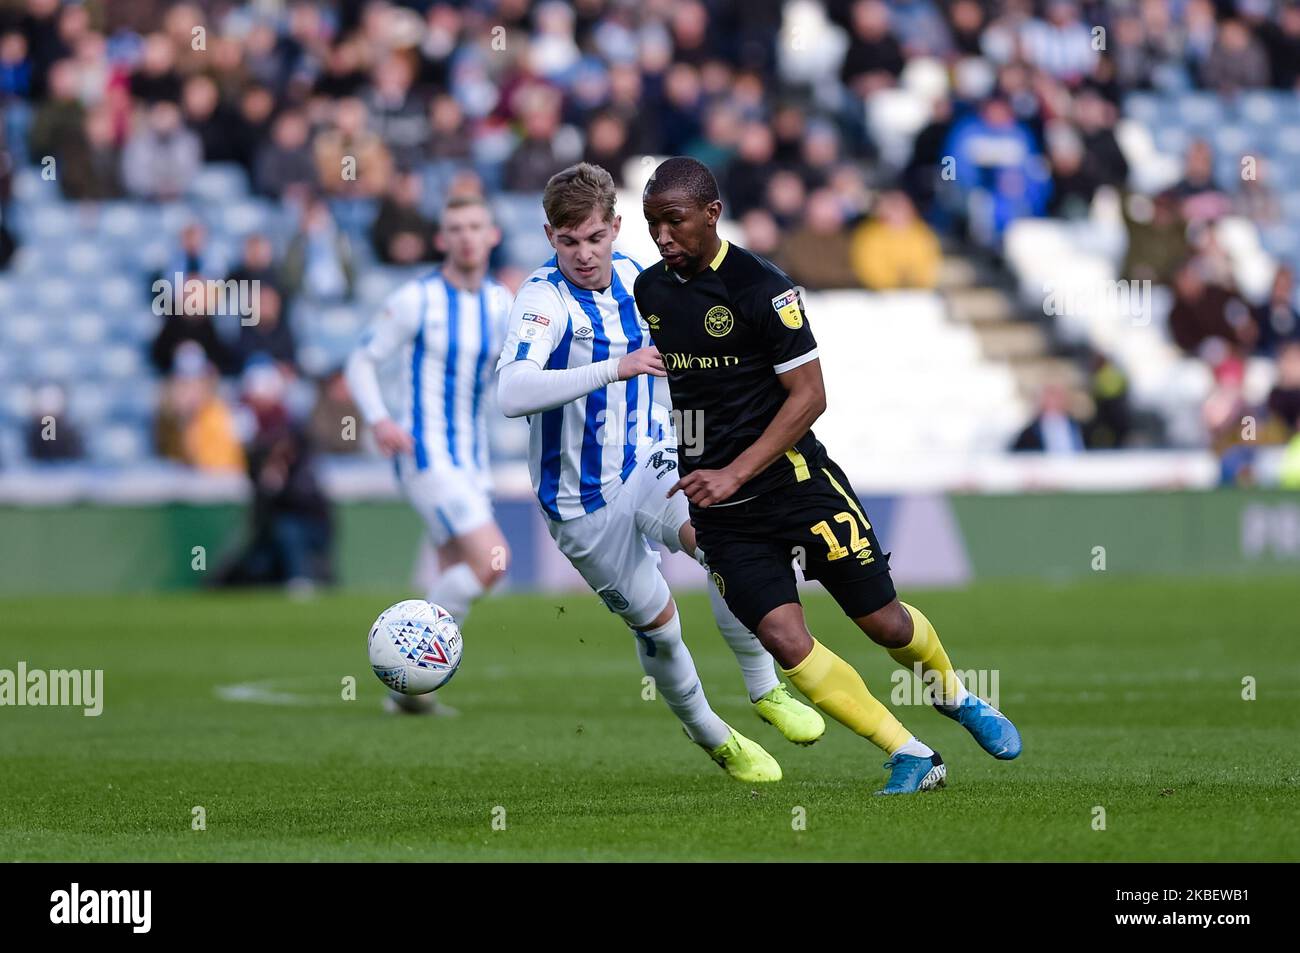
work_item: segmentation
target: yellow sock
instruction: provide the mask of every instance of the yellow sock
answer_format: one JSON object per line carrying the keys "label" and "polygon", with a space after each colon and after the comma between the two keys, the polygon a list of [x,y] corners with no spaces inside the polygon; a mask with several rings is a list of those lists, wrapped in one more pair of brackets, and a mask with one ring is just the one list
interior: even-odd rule
{"label": "yellow sock", "polygon": [[814,638],[813,648],[807,657],[791,669],[783,670],[797,688],[819,708],[858,734],[866,738],[891,755],[909,740],[910,734],[890,711],[870,694],[863,680],[855,669]]}
{"label": "yellow sock", "polygon": [[887,650],[893,659],[910,669],[919,661],[923,673],[934,671],[940,673],[944,704],[954,703],[959,693],[959,682],[946,652],[939,640],[937,631],[922,612],[909,604],[901,603],[912,618],[914,629],[912,641],[905,647]]}

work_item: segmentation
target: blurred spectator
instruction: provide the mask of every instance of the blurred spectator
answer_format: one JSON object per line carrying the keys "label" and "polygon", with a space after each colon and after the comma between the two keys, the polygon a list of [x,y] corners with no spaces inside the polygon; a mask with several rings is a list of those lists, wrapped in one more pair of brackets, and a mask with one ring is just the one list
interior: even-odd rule
{"label": "blurred spectator", "polygon": [[63,158],[59,179],[64,195],[72,200],[108,200],[121,198],[125,195],[120,175],[121,155],[115,140],[112,115],[107,108],[99,107],[90,111],[85,118],[81,143]]}
{"label": "blurred spectator", "polygon": [[623,177],[624,166],[634,155],[629,146],[626,126],[621,118],[610,112],[600,112],[593,116],[587,129],[586,146],[583,161],[605,168],[613,177],[616,188],[622,188],[624,184]]}
{"label": "blurred spectator", "polygon": [[202,164],[202,150],[198,137],[183,126],[179,107],[174,102],[160,101],[136,118],[135,128],[124,149],[122,159],[122,178],[128,192],[139,198],[161,201],[173,200],[183,196]]}
{"label": "blurred spectator", "polygon": [[262,285],[279,288],[279,276],[274,265],[274,250],[270,239],[267,235],[255,232],[245,237],[242,247],[242,255],[232,271],[227,275],[227,279],[242,282],[258,281]]}
{"label": "blurred spectator", "polygon": [[1007,100],[995,96],[984,103],[977,114],[955,123],[946,143],[945,154],[952,157],[956,171],[953,182],[964,199],[973,237],[985,246],[998,247],[1007,226],[1017,218],[1042,215],[1046,210],[1051,188],[1051,182],[1037,142],[1031,132],[1018,122]]}
{"label": "blurred spectator", "polygon": [[275,108],[275,101],[271,92],[264,87],[254,85],[246,88],[238,96],[237,118],[227,131],[231,151],[253,181],[255,189],[259,188],[255,168],[256,160],[264,142],[270,133],[272,114]]}
{"label": "blurred spectator", "polygon": [[1286,428],[1286,437],[1295,436],[1300,429],[1300,341],[1291,340],[1282,345],[1278,353],[1278,378],[1267,399],[1267,408],[1272,417]]}
{"label": "blurred spectator", "polygon": [[1254,481],[1255,441],[1243,442],[1242,424],[1245,417],[1251,413],[1251,408],[1245,398],[1243,385],[1244,366],[1238,359],[1220,363],[1215,369],[1215,382],[1212,390],[1202,407],[1202,420],[1209,438],[1210,448],[1219,459],[1221,485],[1251,485]]}
{"label": "blurred spectator", "polygon": [[362,416],[350,392],[341,368],[330,373],[318,384],[316,401],[312,410],[308,426],[308,431],[311,441],[323,454],[355,454],[361,450]]}
{"label": "blurred spectator", "polygon": [[1268,298],[1254,310],[1253,316],[1258,329],[1258,351],[1269,356],[1277,356],[1283,347],[1290,342],[1300,341],[1300,313],[1297,309],[1296,291],[1293,270],[1286,266],[1280,266],[1276,270]]}
{"label": "blurred spectator", "polygon": [[342,39],[328,49],[321,74],[317,77],[314,88],[315,94],[332,99],[344,98],[359,95],[366,83],[366,76],[363,66],[363,44],[354,40]]}
{"label": "blurred spectator", "polygon": [[1244,88],[1267,87],[1272,76],[1267,54],[1263,46],[1240,20],[1228,19],[1219,23],[1214,45],[1202,68],[1202,80],[1206,87],[1222,94],[1232,94]]}
{"label": "blurred spectator", "polygon": [[1170,330],[1176,344],[1188,355],[1202,357],[1212,368],[1217,367],[1230,357],[1252,349],[1258,331],[1251,319],[1249,309],[1237,295],[1220,285],[1206,282],[1196,261],[1190,261],[1178,271],[1174,284],[1175,299],[1168,320]]}
{"label": "blurred spectator", "polygon": [[680,62],[672,64],[663,80],[663,102],[660,106],[657,134],[661,149],[665,152],[676,154],[684,151],[700,134],[705,103],[698,69],[691,64]]}
{"label": "blurred spectator", "polygon": [[945,96],[934,101],[929,120],[913,139],[911,153],[900,177],[900,184],[907,192],[917,206],[923,209],[932,207],[941,182],[945,146],[952,128],[952,104]]}
{"label": "blurred spectator", "polygon": [[226,272],[227,263],[220,249],[210,241],[208,231],[202,221],[196,219],[188,222],[181,229],[176,248],[151,280],[151,286],[156,284],[159,278],[171,283],[178,281],[178,277],[219,278]]}
{"label": "blurred spectator", "polygon": [[879,291],[906,288],[933,288],[937,285],[942,256],[940,244],[934,233],[918,216],[909,198],[902,191],[886,191],[879,196],[872,218],[858,227],[853,234],[851,256],[857,277],[863,286]]}
{"label": "blurred spectator", "polygon": [[1065,387],[1057,383],[1048,383],[1041,388],[1037,415],[1019,434],[1010,449],[1016,452],[1035,451],[1053,454],[1072,454],[1084,451],[1085,445],[1082,426],[1069,412],[1069,394]]}
{"label": "blurred spectator", "polygon": [[1128,381],[1122,370],[1104,354],[1094,353],[1090,357],[1089,382],[1094,409],[1094,414],[1085,427],[1085,443],[1089,449],[1116,449],[1124,446],[1133,427],[1132,414],[1128,398]]}
{"label": "blurred spectator", "polygon": [[60,159],[72,155],[81,148],[84,142],[84,129],[85,111],[78,94],[75,66],[68,60],[61,60],[52,67],[49,74],[49,94],[36,110],[34,121],[28,134],[28,149],[33,162],[44,163],[46,155]]}
{"label": "blurred spectator", "polygon": [[744,247],[757,254],[770,259],[778,256],[781,237],[778,225],[770,212],[762,208],[755,208],[746,213],[740,220]]}
{"label": "blurred spectator", "polygon": [[249,511],[249,542],[216,573],[219,586],[282,584],[301,593],[333,580],[330,559],[333,537],[331,507],[319,482],[313,449],[303,430],[293,422],[284,403],[286,380],[273,364],[253,364],[243,377],[243,400],[256,421],[256,432],[248,448],[248,473],[253,486],[253,500]]}
{"label": "blurred spectator", "polygon": [[256,286],[256,301],[253,314],[257,319],[251,323],[240,322],[239,333],[235,350],[239,370],[245,371],[258,360],[275,361],[291,372],[296,360],[296,344],[290,325],[282,311],[282,299],[274,285],[260,285]]}
{"label": "blurred spectator", "polygon": [[317,176],[316,161],[309,143],[309,130],[306,118],[300,111],[289,109],[278,116],[272,125],[270,141],[263,144],[257,152],[253,171],[252,182],[255,191],[264,196],[278,198],[297,190],[306,190],[315,183]]}
{"label": "blurred spectator", "polygon": [[32,397],[31,416],[27,424],[25,438],[28,459],[38,463],[67,462],[83,459],[85,453],[84,444],[80,431],[65,415],[66,407],[66,398],[62,388],[54,384],[46,384],[36,389]]}
{"label": "blurred spectator", "polygon": [[844,227],[843,217],[833,194],[827,190],[818,190],[809,197],[803,223],[800,227],[783,238],[777,252],[776,261],[796,283],[811,290],[857,287],[858,279],[850,262],[850,237]]}
{"label": "blurred spectator", "polygon": [[776,169],[774,161],[775,141],[772,130],[763,122],[748,122],[741,129],[735,157],[723,173],[721,185],[728,204],[727,214],[733,217],[740,217],[752,209],[763,206],[769,181]]}
{"label": "blurred spectator", "polygon": [[199,138],[204,162],[237,162],[240,157],[236,142],[229,133],[238,120],[232,110],[221,102],[219,88],[211,78],[205,75],[189,77],[184,83],[181,104],[186,126]]}
{"label": "blurred spectator", "polygon": [[347,237],[338,227],[328,205],[322,199],[312,199],[304,209],[299,230],[290,243],[285,255],[282,274],[285,291],[291,295],[305,294],[314,301],[322,302],[347,299],[352,296],[355,279],[353,254]]}
{"label": "blurred spectator", "polygon": [[523,123],[523,137],[505,163],[502,184],[507,191],[540,192],[550,177],[576,159],[574,152],[567,150],[564,144],[565,137],[560,136],[561,98],[554,89],[540,85],[532,85],[521,89],[514,95]]}
{"label": "blurred spectator", "polygon": [[405,170],[413,169],[422,158],[429,135],[429,123],[424,104],[412,90],[413,72],[407,60],[399,56],[389,56],[375,68],[373,84],[363,98],[369,110],[372,126],[379,134],[398,168]]}
{"label": "blurred spectator", "polygon": [[1027,62],[1064,82],[1075,84],[1091,72],[1099,54],[1094,44],[1091,30],[1079,18],[1076,5],[1066,0],[1048,0],[1046,19],[1029,19],[1020,30],[1020,45]]}
{"label": "blurred spectator", "polygon": [[[236,373],[239,368],[239,361],[218,335],[211,315],[205,312],[188,314],[183,307],[179,312],[164,317],[162,325],[150,348],[150,360],[157,371],[164,375],[175,373],[180,352],[192,344],[202,352],[205,360],[223,374]],[[168,288],[165,292],[168,302],[175,303],[170,289],[171,279],[168,279]]]}
{"label": "blurred spectator", "polygon": [[763,204],[769,210],[783,231],[792,230],[799,227],[806,217],[808,194],[802,179],[793,169],[781,169],[774,172],[768,180]]}
{"label": "blurred spectator", "polygon": [[1109,57],[1115,67],[1115,76],[1117,83],[1125,88],[1136,89],[1147,89],[1151,87],[1156,68],[1159,64],[1159,54],[1148,38],[1141,19],[1134,10],[1117,10],[1109,34]]}
{"label": "blurred spectator", "polygon": [[1181,214],[1186,221],[1194,223],[1201,221],[1218,219],[1230,211],[1232,201],[1216,186],[1214,174],[1214,154],[1211,146],[1206,140],[1196,140],[1190,145],[1186,155],[1184,173],[1179,182],[1173,186],[1172,191],[1181,204]]}
{"label": "blurred spectator", "polygon": [[1263,41],[1268,49],[1271,66],[1271,82],[1274,87],[1285,90],[1296,90],[1300,82],[1300,3],[1283,3],[1279,12],[1277,24],[1266,23],[1263,28]]}
{"label": "blurred spectator", "polygon": [[388,194],[384,198],[370,232],[371,243],[379,260],[388,264],[404,265],[441,260],[442,256],[435,246],[437,223],[423,214],[419,208],[423,189],[420,176],[416,173],[399,173],[394,178]]}
{"label": "blurred spectator", "polygon": [[1114,129],[1117,118],[1115,106],[1095,91],[1084,88],[1075,96],[1073,117],[1081,138],[1085,157],[1084,167],[1091,180],[1098,186],[1107,185],[1122,189],[1125,185],[1129,174],[1129,165],[1115,135]]}
{"label": "blurred spectator", "polygon": [[890,31],[890,11],[882,0],[858,0],[852,5],[850,44],[840,70],[841,81],[859,98],[866,99],[877,90],[892,85],[901,73],[904,65],[902,49]]}
{"label": "blurred spectator", "polygon": [[427,157],[434,160],[442,159],[464,161],[472,159],[473,137],[464,113],[455,97],[449,94],[442,94],[434,97],[429,107],[430,134]]}
{"label": "blurred spectator", "polygon": [[130,91],[133,98],[147,106],[163,103],[177,103],[181,96],[182,81],[175,68],[175,49],[170,39],[160,31],[145,38],[141,63],[130,79]]}
{"label": "blurred spectator", "polygon": [[1136,193],[1125,196],[1122,207],[1128,237],[1126,254],[1120,269],[1120,277],[1136,281],[1148,280],[1163,284],[1171,284],[1178,270],[1191,255],[1191,247],[1187,238],[1187,225],[1180,215],[1177,197],[1167,190],[1151,198]]}
{"label": "blurred spectator", "polygon": [[372,197],[380,196],[386,189],[393,170],[392,156],[381,138],[368,128],[369,117],[365,103],[360,98],[346,98],[334,104],[332,126],[321,132],[316,138],[314,150],[318,185],[329,194]]}
{"label": "blurred spectator", "polygon": [[28,56],[27,39],[22,33],[15,31],[0,33],[0,100],[11,98],[26,98],[31,91],[32,79],[32,68]]}
{"label": "blurred spectator", "polygon": [[244,455],[237,438],[232,414],[219,395],[216,375],[199,344],[188,341],[177,348],[173,371],[165,383],[156,424],[157,447],[161,456],[201,470],[242,472],[245,466]]}

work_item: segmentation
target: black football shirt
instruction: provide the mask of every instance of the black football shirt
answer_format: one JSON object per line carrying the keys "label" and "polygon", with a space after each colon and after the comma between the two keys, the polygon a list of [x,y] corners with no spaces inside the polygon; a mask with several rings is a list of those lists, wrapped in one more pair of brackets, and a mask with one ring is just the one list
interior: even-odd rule
{"label": "black football shirt", "polygon": [[[722,469],[757,440],[777,414],[787,395],[777,376],[817,358],[816,343],[794,282],[770,261],[726,241],[709,267],[684,282],[661,261],[643,271],[633,285],[636,304],[665,363],[674,410],[697,432],[699,442],[688,442],[679,431],[679,462],[683,475],[697,469]],[[807,466],[825,452],[810,430],[785,454],[739,488],[726,503],[739,502],[807,477]]]}

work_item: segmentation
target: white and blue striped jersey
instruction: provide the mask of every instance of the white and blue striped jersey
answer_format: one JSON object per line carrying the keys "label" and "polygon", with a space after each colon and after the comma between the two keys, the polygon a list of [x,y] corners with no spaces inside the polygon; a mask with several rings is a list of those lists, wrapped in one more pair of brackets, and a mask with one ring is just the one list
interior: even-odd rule
{"label": "white and blue striped jersey", "polygon": [[[666,419],[661,409],[655,412],[655,377],[640,375],[630,380],[615,382],[564,405],[529,416],[530,439],[529,466],[534,489],[544,512],[551,520],[565,521],[593,512],[607,504],[635,470],[638,445],[646,445],[664,434]],[[554,258],[532,274],[520,289],[510,314],[498,369],[514,361],[531,360],[544,369],[567,369],[619,357],[652,344],[646,323],[638,313],[631,289],[641,266],[623,254],[614,253],[611,286],[602,292],[580,288],[566,279]]]}
{"label": "white and blue striped jersey", "polygon": [[511,303],[510,291],[494,280],[486,277],[476,293],[458,289],[445,278],[440,268],[400,286],[389,298],[362,338],[360,347],[377,365],[397,358],[401,376],[397,387],[389,389],[388,411],[413,436],[415,465],[418,470],[451,466],[487,473],[489,466],[485,405],[494,372],[492,357],[500,350]]}

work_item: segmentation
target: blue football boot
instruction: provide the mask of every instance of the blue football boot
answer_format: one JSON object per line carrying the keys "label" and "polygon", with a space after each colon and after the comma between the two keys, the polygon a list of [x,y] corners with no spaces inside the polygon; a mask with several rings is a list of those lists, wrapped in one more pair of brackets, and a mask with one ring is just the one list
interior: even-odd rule
{"label": "blue football boot", "polygon": [[934,705],[938,711],[965,727],[984,750],[995,758],[1008,761],[1015,758],[1022,752],[1022,742],[1019,732],[1011,721],[993,706],[971,693],[957,706]]}
{"label": "blue football boot", "polygon": [[876,795],[908,794],[937,789],[945,785],[946,775],[946,766],[937,752],[931,756],[925,757],[896,753],[883,766],[891,770],[890,779],[883,789],[875,792]]}

